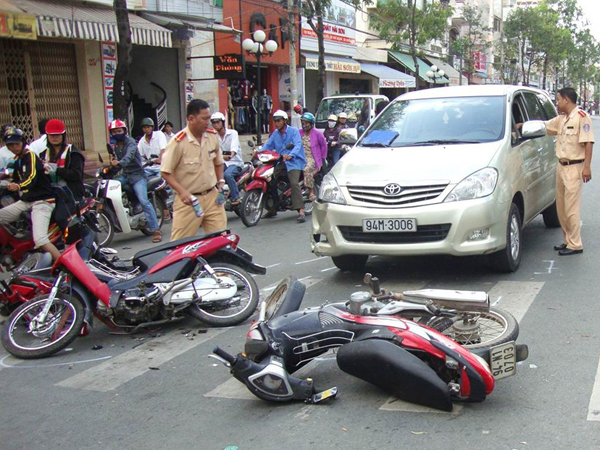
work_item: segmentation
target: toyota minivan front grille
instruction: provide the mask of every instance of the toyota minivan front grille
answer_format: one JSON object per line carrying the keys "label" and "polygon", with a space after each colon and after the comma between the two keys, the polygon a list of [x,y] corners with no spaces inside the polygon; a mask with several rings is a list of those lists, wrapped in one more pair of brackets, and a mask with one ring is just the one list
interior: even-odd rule
{"label": "toyota minivan front grille", "polygon": [[388,189],[389,184],[377,186],[347,186],[350,195],[353,200],[375,205],[387,206],[391,207],[396,206],[403,206],[407,205],[416,206],[415,204],[426,202],[434,200],[442,194],[448,185],[449,184],[441,184],[418,186],[401,186],[394,184],[395,189]]}

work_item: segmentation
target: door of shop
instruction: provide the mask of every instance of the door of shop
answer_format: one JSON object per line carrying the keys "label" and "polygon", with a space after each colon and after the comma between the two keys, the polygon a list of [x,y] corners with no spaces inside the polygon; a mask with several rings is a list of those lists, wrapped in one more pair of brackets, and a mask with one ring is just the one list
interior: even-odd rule
{"label": "door of shop", "polygon": [[65,121],[69,142],[83,150],[83,135],[75,52],[74,44],[23,41],[15,39],[0,39],[0,124],[10,123],[23,130],[29,141],[37,135],[37,122],[42,119],[58,118]]}

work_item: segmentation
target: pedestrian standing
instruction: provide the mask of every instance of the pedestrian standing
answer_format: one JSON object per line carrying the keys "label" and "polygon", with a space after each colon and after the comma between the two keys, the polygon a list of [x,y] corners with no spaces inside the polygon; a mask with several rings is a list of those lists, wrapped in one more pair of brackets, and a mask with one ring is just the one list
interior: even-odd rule
{"label": "pedestrian standing", "polygon": [[309,201],[315,201],[314,187],[315,183],[314,177],[321,168],[327,156],[327,144],[322,133],[314,128],[315,120],[315,116],[308,112],[301,115],[301,124],[302,128],[300,134],[303,146],[306,163],[304,170],[304,184],[309,190]]}
{"label": "pedestrian standing", "polygon": [[[178,133],[168,144],[162,159],[161,172],[163,177],[176,193],[173,209],[172,241],[187,237],[195,236],[201,225],[206,234],[225,229],[227,225],[227,219],[223,203],[218,205],[217,200],[219,192],[225,183],[223,158],[216,132],[208,127],[211,115],[208,103],[204,100],[194,99],[187,105],[187,127]],[[194,197],[198,200],[203,213],[199,218],[193,209]]]}
{"label": "pedestrian standing", "polygon": [[558,160],[556,184],[556,206],[560,223],[564,234],[564,242],[554,247],[561,256],[583,253],[583,246],[581,237],[580,212],[582,189],[582,184],[591,181],[591,167],[592,151],[594,140],[594,132],[590,116],[585,112],[577,107],[577,94],[573,88],[565,87],[557,92],[557,104],[560,115],[546,122],[547,132],[552,135],[558,135],[556,150]]}

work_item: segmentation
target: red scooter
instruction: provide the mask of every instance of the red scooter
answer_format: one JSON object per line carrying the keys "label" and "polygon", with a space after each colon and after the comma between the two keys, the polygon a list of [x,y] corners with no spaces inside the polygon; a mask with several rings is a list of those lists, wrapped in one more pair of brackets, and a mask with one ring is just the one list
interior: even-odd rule
{"label": "red scooter", "polygon": [[[231,326],[246,320],[254,311],[258,302],[259,294],[256,282],[243,268],[258,274],[265,274],[267,269],[252,262],[252,256],[238,247],[239,237],[226,230],[203,236],[196,236],[153,247],[135,254],[131,265],[107,257],[94,241],[96,235],[79,222],[69,227],[69,233],[82,233],[82,238],[68,247],[51,268],[28,272],[26,276],[27,282],[35,285],[38,296],[22,304],[9,317],[2,333],[2,343],[7,351],[18,358],[27,359],[47,357],[66,347],[79,335],[86,335],[91,329],[94,315],[111,328],[124,333],[133,333],[143,328],[175,321],[190,315],[210,325]],[[55,278],[48,292],[48,277]],[[19,294],[33,294],[20,289]]]}
{"label": "red scooter", "polygon": [[[240,211],[240,217],[245,226],[250,227],[254,226],[261,220],[263,208],[274,209],[273,199],[269,197],[272,183],[277,183],[278,201],[277,211],[287,211],[292,209],[291,189],[287,175],[280,175],[278,179],[273,178],[274,171],[277,164],[284,164],[280,154],[271,150],[263,150],[259,147],[254,151],[252,162],[256,166],[252,174],[252,178],[246,188],[246,192],[242,200]],[[305,214],[310,215],[313,208],[313,202],[309,198],[309,189],[305,186],[301,176],[300,183],[304,205]],[[252,147],[255,144],[251,141],[247,144]]]}

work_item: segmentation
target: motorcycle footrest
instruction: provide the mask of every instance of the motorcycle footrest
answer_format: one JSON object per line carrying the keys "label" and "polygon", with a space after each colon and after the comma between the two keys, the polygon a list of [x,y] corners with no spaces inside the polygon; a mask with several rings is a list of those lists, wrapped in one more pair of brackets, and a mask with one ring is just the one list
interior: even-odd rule
{"label": "motorcycle footrest", "polygon": [[328,399],[334,399],[336,396],[338,392],[338,388],[337,387],[333,387],[331,388],[326,390],[319,393],[317,393],[311,396],[311,398],[307,400],[307,403],[316,404]]}

